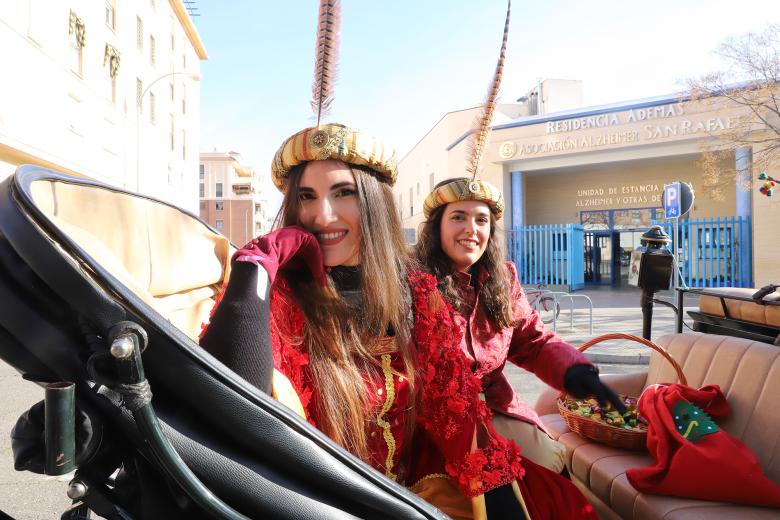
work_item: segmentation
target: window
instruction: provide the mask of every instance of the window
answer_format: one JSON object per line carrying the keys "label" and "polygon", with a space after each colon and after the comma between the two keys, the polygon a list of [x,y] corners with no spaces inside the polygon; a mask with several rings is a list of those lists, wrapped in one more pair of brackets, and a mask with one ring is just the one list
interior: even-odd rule
{"label": "window", "polygon": [[205,178],[205,166],[204,164],[200,164],[199,167],[199,178],[201,182],[203,182]]}
{"label": "window", "polygon": [[215,186],[215,196],[219,198],[223,198],[223,185],[221,182],[217,182]]}
{"label": "window", "polygon": [[175,122],[173,114],[170,114],[170,150],[172,153],[175,149],[174,145],[175,145],[174,133],[175,131]]}
{"label": "window", "polygon": [[155,122],[155,111],[156,105],[155,100],[155,96],[153,92],[149,92],[149,117],[150,123],[154,124]]}
{"label": "window", "polygon": [[143,22],[139,15],[137,18],[137,36],[136,34],[137,47],[139,51],[143,51]]}
{"label": "window", "polygon": [[432,191],[434,188],[435,184],[435,180],[434,173],[430,173],[429,179],[429,183],[430,187],[429,186],[429,191]]}
{"label": "window", "polygon": [[182,70],[185,71],[186,71],[187,65],[186,54],[183,54],[182,57]]}
{"label": "window", "polygon": [[409,196],[410,212],[410,216],[413,216],[414,212],[414,195],[413,188],[409,187]]}
{"label": "window", "polygon": [[155,36],[150,35],[149,38],[149,56],[151,65],[155,66],[156,62],[156,41],[154,37]]}
{"label": "window", "polygon": [[114,78],[110,78],[110,97],[112,104],[116,105],[117,98],[116,95],[116,79]]}
{"label": "window", "polygon": [[418,182],[416,186],[416,193],[419,197],[420,191],[420,183]]}
{"label": "window", "polygon": [[215,222],[215,228],[220,231],[224,229],[224,221],[220,219],[217,219]]}
{"label": "window", "polygon": [[116,28],[115,23],[116,20],[115,15],[115,9],[114,0],[105,0],[105,22],[107,26],[113,30]]}
{"label": "window", "polygon": [[153,11],[157,10],[156,9],[156,0],[150,0],[150,4]]}
{"label": "window", "polygon": [[170,45],[171,55],[173,55],[173,51],[175,50],[175,35],[176,23],[174,18],[172,15],[169,17],[170,21]]}
{"label": "window", "polygon": [[170,85],[170,96],[171,102],[174,102],[175,96],[174,85],[175,84],[171,82]]}
{"label": "window", "polygon": [[116,81],[115,77],[112,77],[111,72],[112,68],[110,59],[105,60],[103,73],[104,75],[105,94],[107,99],[111,100],[112,104],[116,104]]}
{"label": "window", "polygon": [[181,133],[182,147],[182,159],[186,161],[186,130],[182,129]]}
{"label": "window", "polygon": [[[201,198],[205,198],[205,184],[201,182],[199,188],[199,197]],[[201,208],[204,209],[205,209],[205,205]]]}
{"label": "window", "polygon": [[83,76],[83,51],[85,30],[84,23],[77,15],[74,11],[70,11],[68,42],[68,47],[70,66],[71,70],[80,76]]}
{"label": "window", "polygon": [[[206,208],[206,202],[204,201],[200,201],[199,204],[199,209],[201,213],[205,212]],[[203,189],[203,185],[201,183],[201,190]],[[203,197],[203,196],[201,193],[201,197]]]}
{"label": "window", "polygon": [[142,99],[143,89],[143,84],[141,80],[137,78],[136,85],[136,106],[139,113],[143,113]]}
{"label": "window", "polygon": [[223,211],[224,209],[224,202],[215,202],[215,210],[218,211]]}
{"label": "window", "polygon": [[182,97],[182,114],[186,114],[186,87],[183,83],[181,87]]}

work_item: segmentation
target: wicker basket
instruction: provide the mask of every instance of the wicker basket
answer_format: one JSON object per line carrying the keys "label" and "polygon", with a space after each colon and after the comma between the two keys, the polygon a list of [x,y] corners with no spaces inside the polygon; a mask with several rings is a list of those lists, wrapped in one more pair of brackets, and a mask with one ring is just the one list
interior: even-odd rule
{"label": "wicker basket", "polygon": [[[558,397],[557,402],[559,412],[570,429],[583,437],[615,447],[634,450],[646,450],[647,429],[626,429],[613,426],[582,416],[566,408],[566,396],[563,391]],[[676,372],[680,383],[686,385],[687,381],[678,363],[661,347],[650,341],[633,335],[621,333],[610,333],[592,339],[582,345],[579,349],[580,353],[594,345],[612,339],[627,339],[643,344],[659,352],[672,366]]]}

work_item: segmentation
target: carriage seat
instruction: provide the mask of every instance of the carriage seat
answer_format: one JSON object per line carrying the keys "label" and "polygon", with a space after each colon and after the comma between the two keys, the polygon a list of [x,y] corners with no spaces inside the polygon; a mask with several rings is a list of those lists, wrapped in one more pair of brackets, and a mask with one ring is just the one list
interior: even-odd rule
{"label": "carriage seat", "polygon": [[[736,337],[697,333],[665,335],[657,340],[679,363],[691,386],[697,388],[709,384],[719,384],[731,407],[730,417],[718,422],[719,426],[749,446],[758,458],[767,477],[780,485],[780,408],[776,405],[780,390],[780,348],[761,342]],[[628,482],[625,472],[628,468],[652,465],[653,461],[648,453],[623,450],[586,440],[569,430],[558,413],[556,403],[557,391],[549,388],[540,396],[535,408],[552,435],[566,446],[567,465],[575,483],[581,488],[603,519],[667,520],[720,519],[743,519],[766,520],[780,518],[780,510],[724,503],[645,494],[638,491]],[[649,385],[662,382],[678,382],[674,370],[659,354],[653,351],[648,369],[638,373],[603,375],[603,380],[619,393],[637,396]]]}
{"label": "carriage seat", "polygon": [[139,297],[195,341],[213,305],[213,300],[229,273],[229,260],[234,250],[227,238],[211,230],[200,221],[174,207],[135,195],[113,191],[109,188],[79,185],[47,180],[37,180],[31,187],[32,198],[44,214],[90,256]]}
{"label": "carriage seat", "polygon": [[[780,328],[780,306],[774,305],[764,305],[754,302],[734,299],[732,297],[751,298],[758,289],[752,288],[725,288],[708,289],[706,294],[701,294],[699,301],[699,308],[702,313],[714,316],[723,317]],[[780,300],[780,289],[763,297],[763,302],[774,302]]]}

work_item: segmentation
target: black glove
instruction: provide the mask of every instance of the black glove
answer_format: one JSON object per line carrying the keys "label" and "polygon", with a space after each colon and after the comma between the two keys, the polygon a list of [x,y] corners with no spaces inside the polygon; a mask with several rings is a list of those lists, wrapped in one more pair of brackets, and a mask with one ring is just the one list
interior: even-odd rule
{"label": "black glove", "polygon": [[763,287],[754,293],[751,298],[758,303],[763,304],[764,302],[763,300],[765,296],[773,293],[776,289],[780,288],[780,285],[770,284]]}
{"label": "black glove", "polygon": [[[264,300],[258,294],[258,276],[267,277],[266,272],[251,262],[233,261],[229,282],[220,302],[214,311],[208,327],[200,338],[199,345],[239,375],[266,393],[271,394],[274,368],[270,330],[270,299],[267,293]],[[266,290],[271,286],[268,282]]]}
{"label": "black glove", "polygon": [[619,413],[624,414],[627,410],[624,404],[616,393],[601,381],[599,377],[598,368],[592,365],[586,364],[578,364],[570,367],[566,372],[564,376],[564,389],[571,395],[577,398],[583,398],[589,395],[595,396],[600,406],[605,407],[608,400],[613,406]]}

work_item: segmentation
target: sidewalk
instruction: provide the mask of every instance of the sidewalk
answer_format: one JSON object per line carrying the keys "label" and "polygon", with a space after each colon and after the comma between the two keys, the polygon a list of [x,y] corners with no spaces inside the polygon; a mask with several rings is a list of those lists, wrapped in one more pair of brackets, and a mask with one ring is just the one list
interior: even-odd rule
{"label": "sidewalk", "polygon": [[[570,300],[566,299],[561,303],[561,311],[557,321],[557,332],[564,340],[577,347],[594,337],[613,332],[622,332],[642,337],[642,314],[639,306],[640,290],[632,287],[619,289],[607,288],[586,289],[572,294],[583,294],[589,296],[593,302],[593,335],[589,334],[589,312],[586,302],[580,298],[575,298],[574,329],[570,329]],[[612,340],[592,346],[584,353],[595,363],[626,364],[649,364],[651,349],[638,343],[622,340]],[[653,310],[652,330],[651,339],[655,340],[661,336],[675,332],[675,315],[672,309],[656,304]],[[697,298],[686,298],[685,311],[698,308]],[[659,293],[656,297],[668,301],[672,301],[672,291]],[[545,326],[551,330],[554,324],[550,323]],[[690,331],[685,326],[683,332]],[[685,323],[691,323],[689,317]]]}

